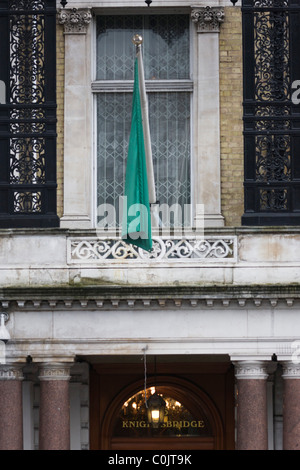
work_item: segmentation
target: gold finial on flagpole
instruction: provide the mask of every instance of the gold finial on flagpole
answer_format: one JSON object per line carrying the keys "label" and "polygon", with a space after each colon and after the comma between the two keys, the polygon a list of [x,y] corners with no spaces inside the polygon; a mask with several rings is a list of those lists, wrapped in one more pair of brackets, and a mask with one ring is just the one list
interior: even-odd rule
{"label": "gold finial on flagpole", "polygon": [[135,34],[132,39],[133,44],[136,46],[136,54],[138,54],[139,50],[140,50],[142,42],[143,42],[143,37],[139,34]]}
{"label": "gold finial on flagpole", "polygon": [[132,42],[137,46],[141,45],[143,41],[143,39],[141,35],[139,34],[135,34],[132,39]]}

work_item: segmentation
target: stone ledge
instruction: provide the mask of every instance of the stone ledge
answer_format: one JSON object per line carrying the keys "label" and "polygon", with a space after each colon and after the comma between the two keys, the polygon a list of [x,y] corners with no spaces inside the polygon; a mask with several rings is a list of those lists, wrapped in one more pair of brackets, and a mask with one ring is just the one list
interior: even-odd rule
{"label": "stone ledge", "polygon": [[33,287],[16,287],[0,288],[0,302],[3,308],[8,308],[11,302],[15,302],[17,307],[24,308],[29,301],[32,307],[40,308],[43,301],[49,306],[56,307],[60,301],[69,306],[75,302],[80,302],[84,306],[93,301],[99,307],[105,302],[110,302],[114,307],[119,302],[127,302],[129,306],[133,306],[135,301],[142,301],[146,307],[149,301],[158,301],[162,307],[169,300],[179,305],[187,300],[192,305],[202,301],[209,305],[220,300],[225,307],[231,301],[237,302],[239,306],[243,306],[248,301],[253,302],[257,307],[266,302],[274,308],[280,300],[291,306],[300,301],[300,285],[275,285],[263,286],[259,285],[245,286],[171,286],[121,286],[105,284],[97,286],[88,286]]}
{"label": "stone ledge", "polygon": [[[5,228],[7,229],[0,228],[0,237],[5,236],[12,236],[29,235],[33,236],[48,235],[64,235],[69,237],[92,236],[100,235],[110,237],[110,231],[101,231],[95,228],[91,229],[72,229],[60,227],[55,227],[53,228]],[[209,236],[222,234],[227,236],[229,235],[252,234],[262,235],[267,234],[300,234],[300,227],[296,226],[224,226],[226,227],[205,228],[203,234]],[[195,229],[192,227],[186,230],[191,233],[195,233]],[[153,230],[153,235],[159,235],[158,230]]]}

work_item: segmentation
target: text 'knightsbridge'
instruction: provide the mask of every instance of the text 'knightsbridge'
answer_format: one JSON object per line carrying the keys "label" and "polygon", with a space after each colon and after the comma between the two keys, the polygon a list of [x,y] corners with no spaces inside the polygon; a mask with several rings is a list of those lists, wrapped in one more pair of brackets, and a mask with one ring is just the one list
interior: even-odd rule
{"label": "text 'knightsbridge'", "polygon": [[[163,428],[177,428],[177,429],[193,427],[191,428],[204,428],[205,424],[203,420],[194,420],[190,421],[184,420],[182,421],[167,421],[161,424],[162,429]],[[143,428],[150,427],[150,423],[147,422],[142,420],[141,421],[135,420],[124,420],[122,423],[122,427],[125,428]]]}

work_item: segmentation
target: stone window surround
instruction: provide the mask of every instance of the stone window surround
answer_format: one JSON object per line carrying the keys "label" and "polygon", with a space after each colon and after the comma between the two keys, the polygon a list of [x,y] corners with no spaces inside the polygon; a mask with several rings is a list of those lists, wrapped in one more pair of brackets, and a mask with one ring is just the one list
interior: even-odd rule
{"label": "stone window surround", "polygon": [[[93,81],[94,30],[93,8],[65,8],[58,11],[58,23],[64,25],[65,45],[65,94],[64,139],[64,210],[60,227],[74,229],[93,229],[96,224],[96,210],[94,120],[95,119],[93,94],[91,88]],[[202,6],[189,8],[191,19],[194,80],[192,130],[192,195],[194,226],[203,218],[202,209],[204,205],[204,227],[224,227],[224,220],[221,214],[220,142],[220,132],[219,117],[220,113],[219,96],[219,31],[224,18],[224,8],[217,6]],[[197,207],[201,208],[198,215]]]}

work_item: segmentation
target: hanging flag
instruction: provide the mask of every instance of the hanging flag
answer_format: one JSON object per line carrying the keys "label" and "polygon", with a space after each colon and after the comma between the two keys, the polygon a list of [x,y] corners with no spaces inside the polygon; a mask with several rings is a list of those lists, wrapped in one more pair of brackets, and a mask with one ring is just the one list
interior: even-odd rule
{"label": "hanging flag", "polygon": [[156,202],[151,146],[148,116],[148,109],[144,78],[141,48],[142,37],[138,36],[134,36],[133,41],[136,45],[137,53],[134,66],[134,82],[132,108],[131,127],[127,160],[123,212],[123,216],[122,239],[147,251],[151,251],[152,247],[151,218],[151,213],[150,204]]}

